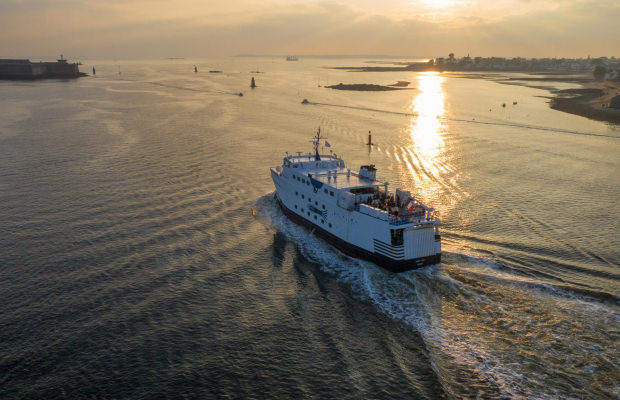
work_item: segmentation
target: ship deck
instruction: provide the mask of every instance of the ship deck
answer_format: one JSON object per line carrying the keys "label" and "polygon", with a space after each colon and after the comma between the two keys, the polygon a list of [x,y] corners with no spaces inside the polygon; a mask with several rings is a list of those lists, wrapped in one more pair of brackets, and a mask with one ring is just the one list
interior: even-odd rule
{"label": "ship deck", "polygon": [[352,172],[347,176],[347,170],[340,170],[338,171],[332,171],[330,176],[327,171],[322,171],[312,172],[308,171],[308,175],[311,175],[312,178],[328,186],[338,189],[348,189],[366,187],[380,187],[384,185],[384,183],[379,181],[359,176],[359,174]]}

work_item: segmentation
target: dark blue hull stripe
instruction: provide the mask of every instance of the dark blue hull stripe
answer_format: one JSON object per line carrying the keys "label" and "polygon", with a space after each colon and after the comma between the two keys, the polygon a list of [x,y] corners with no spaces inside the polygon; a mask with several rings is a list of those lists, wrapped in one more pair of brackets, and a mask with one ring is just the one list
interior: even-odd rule
{"label": "dark blue hull stripe", "polygon": [[395,260],[377,253],[371,252],[347,242],[334,235],[321,227],[305,219],[286,207],[280,200],[276,192],[276,198],[285,215],[294,222],[298,224],[314,230],[317,235],[344,253],[350,256],[370,261],[385,269],[396,273],[424,267],[425,266],[440,263],[441,254],[406,260]]}

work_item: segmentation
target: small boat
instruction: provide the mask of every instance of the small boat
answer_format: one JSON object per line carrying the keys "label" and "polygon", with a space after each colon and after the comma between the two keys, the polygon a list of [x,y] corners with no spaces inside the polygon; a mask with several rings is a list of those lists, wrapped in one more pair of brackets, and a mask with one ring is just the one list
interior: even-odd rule
{"label": "small boat", "polygon": [[303,99],[301,103],[302,104],[307,104],[311,103],[306,99]]}

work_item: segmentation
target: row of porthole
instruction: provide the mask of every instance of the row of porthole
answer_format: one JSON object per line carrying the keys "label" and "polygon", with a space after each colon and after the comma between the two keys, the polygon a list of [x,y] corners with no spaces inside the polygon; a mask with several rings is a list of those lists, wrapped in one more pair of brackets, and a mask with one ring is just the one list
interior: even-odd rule
{"label": "row of porthole", "polygon": [[[294,176],[294,180],[295,179],[303,184],[310,185],[310,181],[308,180],[307,182],[304,178],[300,178],[299,176]],[[327,194],[328,194],[333,197],[334,196],[335,196],[334,192],[330,190],[324,189],[324,193]]]}
{"label": "row of porthole", "polygon": [[[328,225],[331,229],[332,228],[332,224],[330,223],[328,223]],[[326,222],[322,219],[321,218],[321,223],[323,224]],[[303,208],[301,208],[301,213],[303,213],[305,212]],[[317,220],[318,220],[318,218],[315,214],[314,219]],[[310,212],[307,212],[307,216],[309,216],[311,215]],[[294,207],[296,209],[299,207],[295,204]]]}
{"label": "row of porthole", "polygon": [[303,184],[309,185],[310,183],[311,182],[304,180],[306,179],[301,178],[298,176],[294,176],[294,180],[295,179],[299,181]]}
{"label": "row of porthole", "polygon": [[[322,209],[325,210],[326,208],[326,207],[323,203],[322,205]],[[305,195],[303,194],[301,194],[301,198],[304,199],[305,199]],[[310,197],[308,197],[308,202],[310,202],[311,203],[312,201]],[[318,201],[314,201],[315,205],[318,206]],[[300,194],[297,191],[295,192],[296,196]]]}

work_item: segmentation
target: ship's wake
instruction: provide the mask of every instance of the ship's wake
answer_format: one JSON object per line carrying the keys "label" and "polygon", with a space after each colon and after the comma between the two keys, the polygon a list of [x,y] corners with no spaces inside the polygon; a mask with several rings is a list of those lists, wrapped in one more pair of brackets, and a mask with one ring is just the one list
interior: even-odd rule
{"label": "ship's wake", "polygon": [[383,270],[371,263],[347,257],[317,237],[312,232],[293,223],[282,214],[272,193],[257,198],[252,207],[254,215],[264,224],[285,234],[306,258],[316,262],[323,271],[335,276],[338,281],[348,284],[359,298],[373,304],[377,310],[409,326],[421,335],[436,373],[446,392],[455,397],[482,397],[486,398],[523,397],[549,398],[568,397],[612,397],[620,393],[619,377],[620,355],[616,345],[620,337],[620,315],[615,305],[606,304],[575,296],[563,290],[511,272],[492,260],[463,253],[461,249],[444,249],[442,264],[400,274],[394,274]]}

